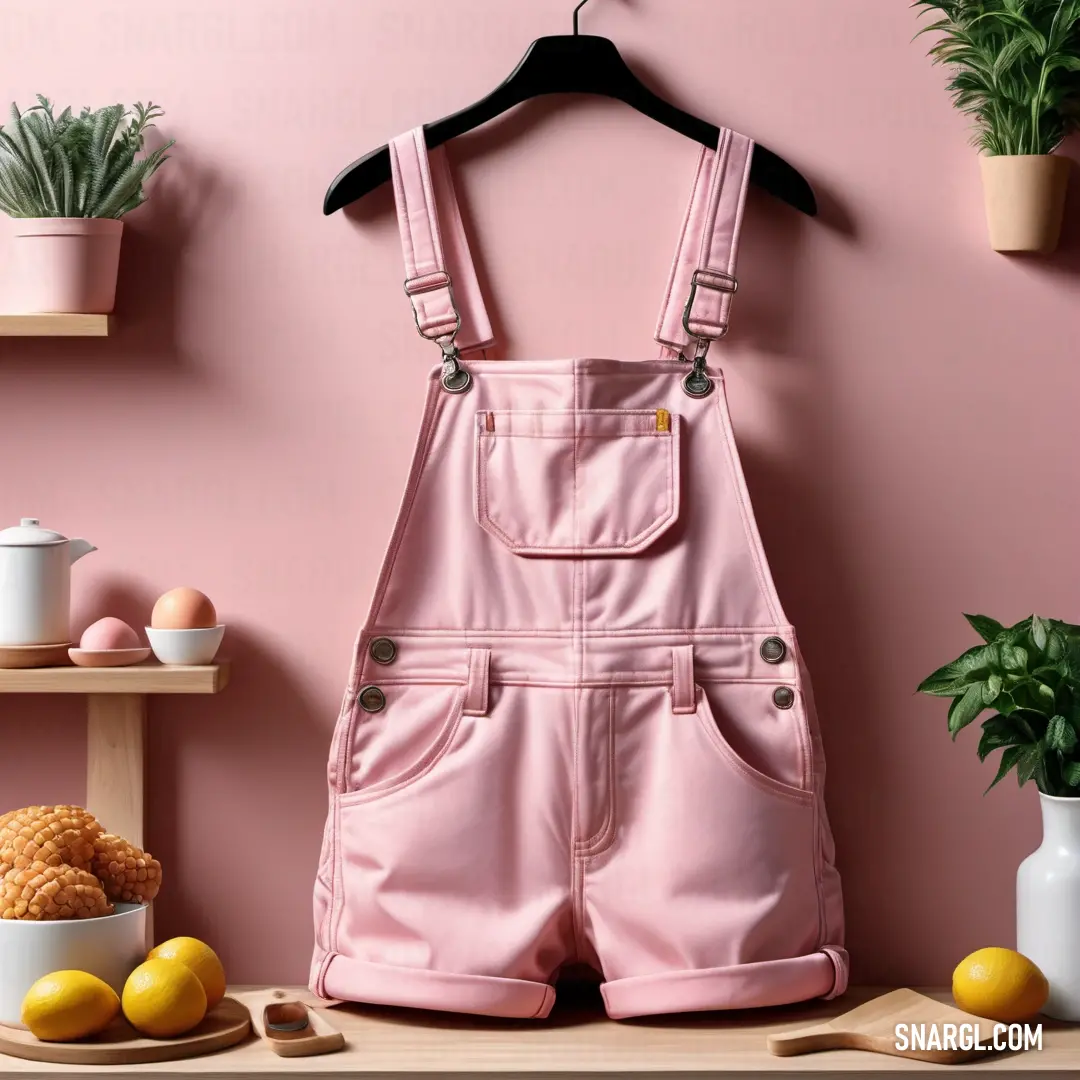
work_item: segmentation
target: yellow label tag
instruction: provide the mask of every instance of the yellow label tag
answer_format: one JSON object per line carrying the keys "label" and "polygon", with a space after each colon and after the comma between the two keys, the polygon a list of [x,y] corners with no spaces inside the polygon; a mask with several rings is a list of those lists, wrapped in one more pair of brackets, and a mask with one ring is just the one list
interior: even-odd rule
{"label": "yellow label tag", "polygon": [[671,430],[671,420],[670,413],[664,409],[658,409],[656,412],[656,430],[662,432],[666,432]]}

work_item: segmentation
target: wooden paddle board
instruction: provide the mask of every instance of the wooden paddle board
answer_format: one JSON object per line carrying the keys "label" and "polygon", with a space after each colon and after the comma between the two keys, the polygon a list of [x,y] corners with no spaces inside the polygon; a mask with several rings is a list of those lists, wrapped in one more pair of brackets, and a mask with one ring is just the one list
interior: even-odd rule
{"label": "wooden paddle board", "polygon": [[[995,1022],[977,1017],[909,989],[899,989],[869,1001],[827,1022],[768,1036],[768,1048],[775,1055],[786,1056],[830,1049],[859,1049],[942,1064],[956,1064],[992,1053]],[[902,1031],[907,1048],[900,1046],[897,1025],[905,1025]],[[945,1042],[952,1032],[952,1045]]]}
{"label": "wooden paddle board", "polygon": [[210,1011],[201,1023],[188,1034],[170,1039],[154,1039],[139,1035],[121,1015],[103,1033],[75,1042],[42,1042],[26,1030],[0,1025],[0,1052],[11,1056],[38,1061],[80,1065],[119,1065],[176,1060],[214,1052],[238,1044],[251,1032],[250,1017],[246,1006],[227,996]]}

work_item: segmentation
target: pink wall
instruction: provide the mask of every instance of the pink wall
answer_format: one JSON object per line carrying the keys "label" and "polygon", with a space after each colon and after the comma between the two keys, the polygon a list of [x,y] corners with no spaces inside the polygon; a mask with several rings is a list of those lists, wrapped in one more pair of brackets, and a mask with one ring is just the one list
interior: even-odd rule
{"label": "pink wall", "polygon": [[[178,143],[149,204],[128,219],[115,338],[105,341],[4,340],[0,347],[0,525],[30,513],[101,548],[75,569],[75,628],[109,612],[141,624],[160,590],[187,582],[210,593],[225,621],[235,681],[221,698],[155,700],[150,731],[149,837],[168,874],[158,913],[160,932],[205,935],[219,946],[235,981],[304,980],[310,948],[310,895],[325,804],[325,758],[356,629],[364,614],[405,476],[432,349],[416,336],[407,305],[388,188],[345,215],[321,216],[322,193],[340,167],[392,135],[478,98],[507,74],[534,36],[568,31],[571,0],[416,0],[407,6],[390,0],[165,0],[137,16],[126,4],[63,2],[5,14],[0,102],[45,91],[62,105],[154,98],[168,109],[161,129]],[[992,771],[976,761],[974,733],[951,745],[941,704],[912,695],[919,678],[972,642],[960,614],[1080,616],[1072,537],[1078,521],[1075,476],[1080,201],[1057,257],[1022,262],[991,253],[985,239],[977,163],[904,5],[852,0],[592,0],[581,28],[612,36],[652,84],[692,110],[758,137],[812,177],[824,212],[811,222],[761,194],[752,196],[726,370],[749,480],[778,583],[814,671],[830,764],[828,794],[845,878],[850,941],[857,981],[941,982],[970,948],[1013,943],[1014,867],[1039,839],[1036,792],[1010,784],[982,799]],[[615,104],[591,99],[568,109],[540,103],[459,143],[452,152],[502,340],[517,355],[652,355],[651,333],[696,154],[694,145]],[[83,799],[84,728],[78,699],[0,698],[0,806]]]}

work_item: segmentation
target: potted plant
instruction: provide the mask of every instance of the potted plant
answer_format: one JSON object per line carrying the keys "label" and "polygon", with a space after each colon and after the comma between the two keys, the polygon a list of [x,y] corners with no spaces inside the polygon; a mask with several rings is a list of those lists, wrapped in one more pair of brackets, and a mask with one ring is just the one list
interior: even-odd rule
{"label": "potted plant", "polygon": [[957,108],[974,118],[973,142],[979,149],[990,243],[994,250],[1052,252],[1058,243],[1068,179],[1069,159],[1054,153],[1066,134],[1075,128],[1080,111],[1080,0],[916,0],[913,6],[940,13],[941,17],[918,32],[939,32],[941,36],[929,51],[934,61],[952,69],[948,87]]}
{"label": "potted plant", "polygon": [[1032,780],[1039,790],[1044,834],[1042,846],[1020,864],[1017,876],[1017,949],[1040,967],[1050,983],[1050,998],[1043,1012],[1059,1019],[1080,1020],[1080,855],[1080,626],[1034,615],[1008,627],[983,615],[965,616],[983,641],[927,677],[918,688],[919,692],[953,699],[948,711],[948,728],[954,738],[987,709],[994,713],[981,723],[982,734],[976,751],[981,761],[1000,750],[997,772],[987,791],[1013,771],[1021,787]]}
{"label": "potted plant", "polygon": [[145,201],[144,183],[166,159],[172,141],[140,157],[146,132],[164,112],[153,104],[136,104],[131,112],[118,104],[74,114],[70,107],[55,117],[50,100],[38,95],[38,104],[22,112],[13,102],[11,120],[0,133],[0,208],[14,219],[14,278],[22,292],[20,307],[25,311],[103,313],[113,310],[123,222],[118,219]]}

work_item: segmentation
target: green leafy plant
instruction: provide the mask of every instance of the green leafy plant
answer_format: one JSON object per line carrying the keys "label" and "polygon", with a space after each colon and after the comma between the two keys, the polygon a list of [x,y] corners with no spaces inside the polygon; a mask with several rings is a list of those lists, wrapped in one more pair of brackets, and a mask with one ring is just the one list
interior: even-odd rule
{"label": "green leafy plant", "polygon": [[1053,796],[1080,797],[1080,627],[1062,621],[1031,616],[1009,628],[981,614],[964,616],[984,641],[926,678],[918,688],[918,692],[953,699],[948,711],[948,728],[953,737],[990,707],[995,714],[983,722],[977,753],[981,761],[1001,749],[998,771],[987,792],[1015,768],[1020,787],[1033,778],[1039,790]]}
{"label": "green leafy plant", "polygon": [[957,108],[975,119],[974,144],[989,155],[1049,154],[1077,124],[1080,91],[1080,0],[915,0],[914,7],[942,15],[918,33],[939,32],[940,38],[928,51],[933,60],[951,69],[950,91]]}
{"label": "green leafy plant", "polygon": [[137,159],[143,149],[145,133],[164,112],[153,104],[136,104],[131,112],[119,104],[73,114],[70,107],[55,117],[50,100],[38,95],[38,104],[22,112],[14,102],[11,107],[11,120],[0,133],[0,209],[12,217],[74,217],[119,218],[145,201],[144,183],[168,157],[166,151],[175,143],[169,142]]}

